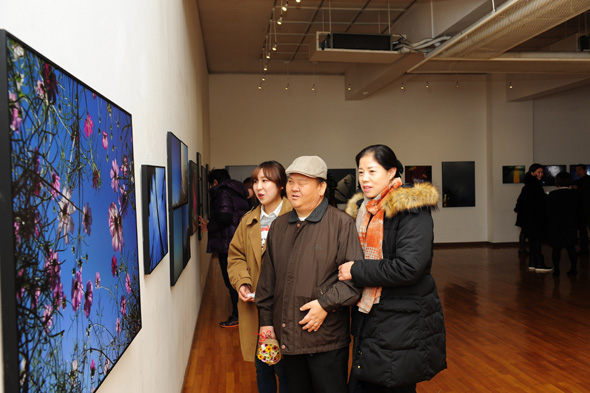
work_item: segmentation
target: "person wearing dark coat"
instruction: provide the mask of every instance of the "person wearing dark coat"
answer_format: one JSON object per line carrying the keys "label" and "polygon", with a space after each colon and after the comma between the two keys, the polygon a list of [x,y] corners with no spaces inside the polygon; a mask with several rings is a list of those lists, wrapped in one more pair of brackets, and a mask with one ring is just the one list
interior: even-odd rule
{"label": "person wearing dark coat", "polygon": [[357,229],[364,253],[364,259],[347,262],[339,267],[339,280],[351,279],[356,286],[364,287],[361,299],[353,312],[352,330],[354,338],[353,357],[349,386],[349,393],[407,393],[416,391],[416,384],[421,381],[429,380],[446,367],[446,334],[442,307],[431,271],[433,256],[433,222],[430,211],[436,208],[440,195],[431,183],[419,183],[403,186],[399,177],[403,171],[403,167],[389,147],[382,145],[373,145],[362,150],[356,157],[360,183],[362,191],[349,201],[346,212],[356,219]]}
{"label": "person wearing dark coat", "polygon": [[226,169],[213,169],[209,175],[209,182],[211,187],[209,191],[211,204],[210,209],[210,219],[208,223],[200,216],[199,223],[202,231],[208,231],[207,253],[217,253],[225,285],[228,289],[232,305],[232,313],[226,321],[220,323],[220,327],[238,327],[238,294],[230,283],[227,270],[228,264],[228,251],[230,243],[243,215],[250,209],[247,199],[249,192],[242,182],[231,179]]}
{"label": "person wearing dark coat", "polygon": [[555,178],[555,182],[558,189],[550,192],[548,196],[547,209],[549,236],[549,243],[552,248],[552,259],[554,270],[553,275],[557,277],[560,275],[560,263],[561,251],[564,247],[568,254],[571,265],[570,269],[567,274],[571,276],[577,275],[577,253],[575,247],[577,239],[577,233],[582,216],[582,208],[579,196],[577,192],[569,188],[572,181],[571,175],[567,172],[560,172]]}
{"label": "person wearing dark coat", "polygon": [[515,209],[519,218],[521,218],[522,229],[525,237],[529,239],[529,271],[533,271],[539,273],[548,273],[554,270],[545,265],[542,250],[542,240],[546,231],[546,196],[541,181],[543,174],[543,167],[539,164],[535,163],[530,166],[524,180],[524,185],[518,198]]}
{"label": "person wearing dark coat", "polygon": [[587,172],[587,166],[584,164],[578,164],[575,168],[577,178],[573,183],[572,188],[578,191],[581,200],[583,217],[580,221],[579,234],[580,246],[579,255],[588,255],[589,253],[588,228],[590,228],[590,177]]}

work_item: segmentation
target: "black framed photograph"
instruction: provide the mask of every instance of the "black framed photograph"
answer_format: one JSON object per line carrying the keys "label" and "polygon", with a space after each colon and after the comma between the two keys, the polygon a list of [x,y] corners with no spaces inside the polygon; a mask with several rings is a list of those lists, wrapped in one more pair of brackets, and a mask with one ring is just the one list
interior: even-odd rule
{"label": "black framed photograph", "polygon": [[4,371],[4,389],[8,392],[59,392],[72,389],[85,392],[96,391],[142,328],[140,297],[136,196],[132,115],[8,32],[0,29],[0,193],[7,202],[0,205],[2,320]]}
{"label": "black framed photograph", "polygon": [[170,201],[169,205],[171,210],[188,202],[188,147],[170,131],[167,135],[168,157],[168,174]]}
{"label": "black framed photograph", "polygon": [[201,228],[198,224],[199,217],[203,217],[204,213],[203,214],[204,198],[204,187],[203,183],[204,173],[204,169],[202,165],[202,161],[201,154],[197,151],[196,156],[197,162],[196,160],[197,182],[197,198],[198,202],[197,211],[197,227],[198,241],[202,240],[202,233]]}
{"label": "black framed photograph", "polygon": [[345,206],[348,201],[356,192],[358,183],[356,177],[356,168],[350,168],[348,169],[328,169],[327,175],[328,193],[329,200],[333,200],[333,203],[337,205],[343,205]]}
{"label": "black framed photograph", "polygon": [[543,176],[541,180],[543,186],[555,186],[555,176],[559,173],[567,170],[567,165],[543,165]]}
{"label": "black framed photograph", "polygon": [[463,161],[461,162],[442,162],[442,176],[443,198],[443,207],[471,207],[475,206],[475,161]]}
{"label": "black framed photograph", "polygon": [[185,265],[185,258],[184,254],[185,250],[185,244],[184,239],[186,231],[184,225],[188,223],[188,219],[184,219],[183,214],[188,212],[182,206],[173,210],[170,215],[170,285],[174,287],[183,270]]}
{"label": "black framed photograph", "polygon": [[198,189],[199,173],[199,169],[196,163],[192,159],[189,163],[189,187],[190,191],[189,200],[189,212],[188,219],[189,221],[190,235],[192,235],[197,231],[198,225],[198,220],[199,214],[198,210],[199,206]]}
{"label": "black framed photograph", "polygon": [[525,171],[525,165],[511,165],[509,166],[502,166],[502,174],[503,184],[519,184],[524,183]]}
{"label": "black framed photograph", "polygon": [[144,261],[144,274],[150,274],[168,252],[167,212],[166,209],[166,187],[165,168],[160,166],[142,165],[142,202]]}
{"label": "black framed photograph", "polygon": [[417,165],[413,166],[405,166],[405,183],[420,183],[427,182],[432,183],[432,166],[422,165]]}

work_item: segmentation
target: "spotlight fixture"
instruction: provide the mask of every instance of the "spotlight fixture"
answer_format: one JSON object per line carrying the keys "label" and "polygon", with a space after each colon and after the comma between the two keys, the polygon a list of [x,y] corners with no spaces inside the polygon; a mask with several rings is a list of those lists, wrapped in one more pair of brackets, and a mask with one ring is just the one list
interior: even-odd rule
{"label": "spotlight fixture", "polygon": [[311,90],[314,91],[315,91],[315,84],[316,83],[312,84],[312,86]]}
{"label": "spotlight fixture", "polygon": [[511,82],[509,82],[509,89],[512,89],[513,87]]}
{"label": "spotlight fixture", "polygon": [[300,0],[296,0],[296,3],[300,3],[302,1]]}
{"label": "spotlight fixture", "polygon": [[277,49],[277,45],[275,42],[272,47],[272,51],[275,51],[276,53]]}
{"label": "spotlight fixture", "polygon": [[402,81],[400,88],[400,90],[405,91],[405,87],[403,82]]}
{"label": "spotlight fixture", "polygon": [[289,89],[289,83],[287,83],[285,87],[285,90],[288,91]]}
{"label": "spotlight fixture", "polygon": [[278,25],[282,25],[282,14],[280,17],[276,22]]}
{"label": "spotlight fixture", "polygon": [[262,90],[262,84],[261,82],[258,86],[258,90]]}
{"label": "spotlight fixture", "polygon": [[457,80],[455,87],[455,88],[459,88],[460,86],[459,87],[459,83]]}
{"label": "spotlight fixture", "polygon": [[352,90],[351,84],[349,83],[347,87],[347,90],[350,91]]}
{"label": "spotlight fixture", "polygon": [[424,87],[429,88],[429,83],[427,80],[426,85],[426,86]]}
{"label": "spotlight fixture", "polygon": [[285,4],[282,5],[281,9],[286,12],[288,9],[288,0],[286,0]]}
{"label": "spotlight fixture", "polygon": [[263,68],[264,71],[268,71],[268,66],[266,63]]}
{"label": "spotlight fixture", "polygon": [[261,81],[264,82],[266,81],[266,77],[264,76],[262,76]]}
{"label": "spotlight fixture", "polygon": [[270,59],[271,55],[270,52],[267,52],[266,55],[266,59]]}

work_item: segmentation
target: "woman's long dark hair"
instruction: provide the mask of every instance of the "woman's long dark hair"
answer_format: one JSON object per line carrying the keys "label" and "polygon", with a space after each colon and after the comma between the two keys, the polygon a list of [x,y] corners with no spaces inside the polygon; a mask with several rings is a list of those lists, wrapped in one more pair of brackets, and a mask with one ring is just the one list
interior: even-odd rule
{"label": "woman's long dark hair", "polygon": [[395,154],[391,148],[385,145],[378,144],[366,147],[359,152],[355,157],[357,168],[358,168],[361,158],[368,154],[372,154],[376,161],[387,171],[392,168],[396,167],[396,177],[400,177],[403,172],[403,167],[402,163],[398,160]]}

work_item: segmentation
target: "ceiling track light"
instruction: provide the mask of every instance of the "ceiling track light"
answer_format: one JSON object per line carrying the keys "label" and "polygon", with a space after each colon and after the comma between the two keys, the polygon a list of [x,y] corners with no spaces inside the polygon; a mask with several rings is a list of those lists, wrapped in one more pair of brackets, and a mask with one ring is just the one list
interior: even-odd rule
{"label": "ceiling track light", "polygon": [[283,21],[282,20],[282,14],[276,22],[278,25],[282,25]]}
{"label": "ceiling track light", "polygon": [[283,4],[281,1],[282,6],[281,7],[282,11],[285,11],[285,13],[288,9],[288,0],[285,0],[287,1]]}
{"label": "ceiling track light", "polygon": [[275,51],[276,53],[277,49],[277,43],[274,43],[272,47],[272,51]]}
{"label": "ceiling track light", "polygon": [[316,83],[312,84],[311,90],[314,92],[315,92],[315,84]]}
{"label": "ceiling track light", "polygon": [[285,87],[285,90],[288,91],[289,89],[289,83],[287,83]]}
{"label": "ceiling track light", "polygon": [[349,83],[347,87],[347,90],[350,91],[352,90],[351,84]]}
{"label": "ceiling track light", "polygon": [[460,86],[459,87],[459,83],[457,80],[455,87],[455,88],[459,88]]}
{"label": "ceiling track light", "polygon": [[402,82],[400,87],[400,91],[401,90],[405,92],[405,87],[403,82]]}
{"label": "ceiling track light", "polygon": [[300,0],[296,0],[296,3],[300,3],[302,1]]}
{"label": "ceiling track light", "polygon": [[512,89],[513,87],[511,82],[509,82],[509,89]]}
{"label": "ceiling track light", "polygon": [[429,83],[430,82],[426,81],[426,86],[424,86],[428,89],[430,86],[429,87]]}

